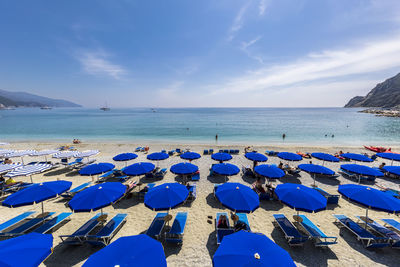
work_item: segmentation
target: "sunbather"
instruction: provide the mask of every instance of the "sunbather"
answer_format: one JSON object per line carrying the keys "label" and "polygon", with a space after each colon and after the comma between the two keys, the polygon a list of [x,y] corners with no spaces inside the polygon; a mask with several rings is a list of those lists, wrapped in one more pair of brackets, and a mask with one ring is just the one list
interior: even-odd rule
{"label": "sunbather", "polygon": [[281,170],[285,169],[283,167],[283,163],[281,161],[278,166],[278,168],[283,169]]}
{"label": "sunbather", "polygon": [[251,186],[253,186],[253,190],[257,193],[259,194],[266,193],[266,191],[263,186],[263,184],[260,178],[257,178],[256,182]]}
{"label": "sunbather", "polygon": [[228,221],[227,222],[227,217],[225,215],[221,215],[219,218],[217,226],[217,228],[229,228]]}
{"label": "sunbather", "polygon": [[5,164],[12,164],[12,160],[9,158],[5,158],[4,163]]}
{"label": "sunbather", "polygon": [[379,164],[379,169],[382,170],[383,170],[383,169],[386,164],[383,162],[380,166]]}
{"label": "sunbather", "polygon": [[235,215],[237,214],[232,214],[232,219],[234,222],[234,231],[237,232],[241,230],[248,231],[250,230],[248,225],[244,222],[239,219],[239,216]]}

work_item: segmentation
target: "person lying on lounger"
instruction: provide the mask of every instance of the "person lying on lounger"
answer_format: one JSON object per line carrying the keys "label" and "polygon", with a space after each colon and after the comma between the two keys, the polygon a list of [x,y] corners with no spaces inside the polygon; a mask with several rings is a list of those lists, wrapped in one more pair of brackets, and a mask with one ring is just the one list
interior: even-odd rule
{"label": "person lying on lounger", "polygon": [[250,230],[248,225],[244,222],[240,220],[238,216],[236,214],[232,214],[232,219],[234,222],[234,231],[237,232],[241,230],[248,231]]}
{"label": "person lying on lounger", "polygon": [[267,191],[263,188],[263,184],[260,178],[259,177],[253,185],[253,188],[256,193],[261,194],[266,192]]}
{"label": "person lying on lounger", "polygon": [[380,170],[384,170],[382,169],[384,168],[386,164],[384,163],[382,163],[379,167]]}
{"label": "person lying on lounger", "polygon": [[221,215],[219,218],[217,225],[217,228],[229,228],[227,220],[227,217],[225,215]]}
{"label": "person lying on lounger", "polygon": [[4,163],[5,164],[12,164],[12,160],[9,158],[5,158]]}

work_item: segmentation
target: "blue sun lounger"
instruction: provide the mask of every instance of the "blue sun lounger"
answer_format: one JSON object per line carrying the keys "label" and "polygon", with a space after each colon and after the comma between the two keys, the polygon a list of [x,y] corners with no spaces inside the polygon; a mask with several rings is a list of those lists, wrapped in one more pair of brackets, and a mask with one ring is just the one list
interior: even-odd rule
{"label": "blue sun lounger", "polygon": [[391,227],[400,232],[400,223],[397,221],[393,219],[381,219],[385,224],[385,226],[389,225]]}
{"label": "blue sun lounger", "polygon": [[69,199],[73,197],[74,195],[90,186],[91,184],[91,182],[86,182],[88,183],[84,183],[64,193],[60,195],[61,197]]}
{"label": "blue sun lounger", "polygon": [[158,239],[160,238],[161,234],[165,224],[165,220],[164,220],[167,215],[167,213],[157,213],[150,226],[146,232],[146,234],[153,238]]}
{"label": "blue sun lounger", "polygon": [[247,215],[246,213],[236,213],[236,215],[237,215],[239,219],[238,221],[241,221],[247,225],[247,231],[251,232],[251,230]]}
{"label": "blue sun lounger", "polygon": [[192,181],[199,181],[200,179],[200,173],[196,173],[192,175],[191,178]]}
{"label": "blue sun lounger", "polygon": [[12,237],[24,234],[35,227],[41,223],[43,223],[46,219],[55,214],[55,212],[50,212],[48,213],[42,214],[37,217],[33,218],[13,229],[7,232],[0,233],[0,236],[8,237]]}
{"label": "blue sun lounger", "polygon": [[333,195],[325,191],[320,188],[316,187],[313,188],[313,189],[318,191],[321,194],[327,199],[327,204],[338,204],[338,203],[340,196],[341,195]]}
{"label": "blue sun lounger", "polygon": [[353,234],[357,236],[357,240],[361,241],[366,248],[381,248],[385,247],[390,246],[389,238],[377,237],[346,216],[344,215],[332,215],[335,217],[336,221],[353,233]]}
{"label": "blue sun lounger", "polygon": [[[148,183],[145,188],[142,189],[138,192],[137,192],[139,199],[144,199],[145,194],[149,191],[148,190],[153,189],[151,188],[155,187],[155,183]],[[144,190],[146,189],[147,187],[147,190]]]}
{"label": "blue sun lounger", "polygon": [[287,218],[284,214],[274,214],[273,216],[275,220],[276,223],[285,235],[285,238],[290,246],[302,246],[309,238],[310,237],[304,236],[303,236]]}
{"label": "blue sun lounger", "polygon": [[[86,238],[86,237],[94,228],[100,224],[100,220],[98,220],[99,218],[102,214],[98,213],[93,217],[89,220],[71,235],[63,235],[59,236],[63,243],[68,244],[75,245],[79,245],[83,243]],[[105,215],[106,215],[106,213],[102,213]]]}
{"label": "blue sun lounger", "polygon": [[390,239],[392,248],[400,248],[400,235],[396,232],[390,229],[389,229],[375,221],[370,218],[368,218],[368,223],[366,217],[364,216],[356,216],[357,219],[365,225],[365,224],[371,229],[382,236]]}
{"label": "blue sun lounger", "polygon": [[[228,213],[222,212],[216,214],[216,219],[215,223],[216,231],[217,245],[219,245],[222,241],[224,236],[234,233],[234,231],[231,227],[230,229]],[[219,220],[222,215],[226,216],[228,228],[219,228],[218,225]]]}
{"label": "blue sun lounger", "polygon": [[187,186],[189,193],[187,200],[192,202],[196,199],[197,195],[197,189],[196,184],[191,184]]}
{"label": "blue sun lounger", "polygon": [[317,247],[327,247],[328,245],[337,244],[337,237],[328,236],[319,229],[313,222],[308,219],[306,215],[300,215],[298,216],[302,219],[298,222],[300,226],[310,237],[310,238],[314,240],[316,248]]}
{"label": "blue sun lounger", "polygon": [[19,223],[26,219],[30,216],[34,214],[36,212],[34,211],[28,211],[30,212],[25,212],[5,222],[1,224],[0,225],[0,233],[13,226],[14,226]]}
{"label": "blue sun lounger", "polygon": [[182,244],[183,240],[182,241],[186,224],[188,212],[178,212],[177,214],[170,230],[166,235],[166,242],[171,243]]}
{"label": "blue sun lounger", "polygon": [[121,228],[126,221],[127,214],[118,214],[112,218],[103,228],[99,230],[99,232],[94,235],[88,235],[86,238],[86,242],[92,245],[99,246],[107,246],[110,242],[111,240]]}
{"label": "blue sun lounger", "polygon": [[66,212],[63,213],[61,213],[57,216],[46,222],[42,225],[34,230],[33,232],[38,233],[44,234],[49,233],[55,228],[61,224],[62,223],[67,221],[71,219],[68,217],[72,215],[72,213]]}

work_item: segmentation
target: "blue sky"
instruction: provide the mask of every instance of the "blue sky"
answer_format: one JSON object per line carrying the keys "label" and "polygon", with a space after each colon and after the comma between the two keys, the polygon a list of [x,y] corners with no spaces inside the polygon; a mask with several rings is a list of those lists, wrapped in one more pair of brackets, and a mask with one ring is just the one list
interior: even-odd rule
{"label": "blue sky", "polygon": [[117,1],[98,0],[94,1],[26,1],[0,1],[0,88],[13,91],[25,91],[51,97],[67,99],[88,107],[100,107],[106,100],[111,107],[202,107],[206,106],[243,107],[298,107],[343,106],[351,96],[364,95],[378,83],[400,72],[400,1],[370,0],[295,0],[264,0],[242,1],[231,0]]}

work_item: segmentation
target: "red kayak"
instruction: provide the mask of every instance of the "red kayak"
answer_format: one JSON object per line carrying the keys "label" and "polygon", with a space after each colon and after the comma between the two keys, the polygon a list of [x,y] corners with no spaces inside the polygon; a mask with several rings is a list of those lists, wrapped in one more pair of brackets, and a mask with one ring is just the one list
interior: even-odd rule
{"label": "red kayak", "polygon": [[391,152],[391,148],[380,147],[368,146],[363,146],[367,149],[371,151],[379,153],[384,152]]}

